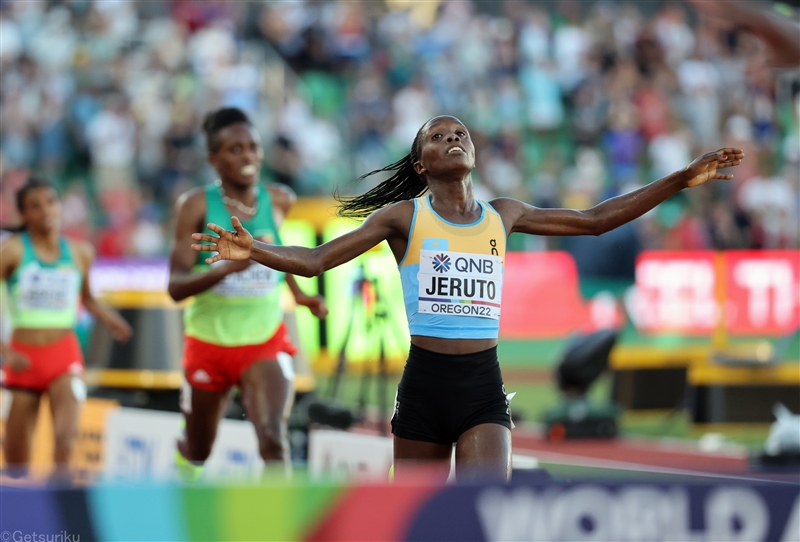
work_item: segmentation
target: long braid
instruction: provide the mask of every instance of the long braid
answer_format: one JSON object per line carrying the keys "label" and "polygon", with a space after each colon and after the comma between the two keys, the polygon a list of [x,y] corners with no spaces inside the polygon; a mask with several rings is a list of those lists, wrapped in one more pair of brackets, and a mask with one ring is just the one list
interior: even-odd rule
{"label": "long braid", "polygon": [[419,141],[427,123],[418,132],[413,142],[411,152],[401,159],[394,163],[368,173],[358,178],[353,184],[356,184],[368,177],[382,172],[395,171],[392,176],[367,192],[361,195],[353,197],[344,197],[339,195],[338,190],[334,193],[334,197],[340,204],[337,214],[342,217],[360,219],[364,219],[375,211],[394,203],[415,198],[423,194],[427,189],[427,183],[415,171],[413,165],[418,159],[419,153]]}

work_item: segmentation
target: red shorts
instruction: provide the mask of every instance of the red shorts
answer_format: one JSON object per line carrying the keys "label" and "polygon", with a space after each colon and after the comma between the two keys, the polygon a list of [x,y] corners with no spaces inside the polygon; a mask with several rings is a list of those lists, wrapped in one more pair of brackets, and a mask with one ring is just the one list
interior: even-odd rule
{"label": "red shorts", "polygon": [[3,366],[5,387],[29,390],[39,393],[45,392],[54,380],[65,374],[82,375],[84,368],[84,363],[82,351],[77,337],[73,332],[69,332],[64,337],[53,343],[45,345],[32,345],[11,340],[10,345],[11,349],[27,355],[32,365],[28,369],[18,372],[12,371],[7,364]]}
{"label": "red shorts", "polygon": [[261,344],[228,347],[208,343],[192,337],[185,336],[183,365],[187,380],[193,387],[208,391],[224,391],[240,382],[241,374],[255,362],[267,360],[276,361],[279,351],[294,355],[298,349],[292,344],[288,336],[285,324],[281,324],[269,340]]}

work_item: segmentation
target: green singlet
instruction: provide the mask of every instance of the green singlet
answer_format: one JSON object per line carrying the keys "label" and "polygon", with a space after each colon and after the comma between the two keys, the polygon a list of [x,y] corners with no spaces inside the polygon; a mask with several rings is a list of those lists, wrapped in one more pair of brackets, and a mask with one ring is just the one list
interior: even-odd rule
{"label": "green singlet", "polygon": [[59,238],[60,254],[58,260],[51,263],[40,260],[37,256],[31,239],[28,233],[23,231],[19,234],[23,249],[21,261],[7,281],[10,300],[10,316],[13,327],[23,329],[70,329],[75,327],[82,284],[82,276],[65,238]]}
{"label": "green singlet", "polygon": [[[284,274],[255,263],[243,271],[231,274],[210,289],[195,296],[194,301],[184,312],[185,335],[205,342],[223,346],[240,346],[264,343],[273,336],[284,318],[280,302],[281,283],[284,279]],[[241,223],[254,238],[272,244],[281,244],[274,218],[271,199],[267,190],[259,185],[257,197],[257,213],[250,219]],[[207,209],[205,222],[226,225],[230,224],[230,215],[223,202],[217,186],[212,184],[206,187],[205,192]],[[193,272],[205,272],[211,267],[204,262],[207,254],[199,253]],[[224,261],[211,265],[225,265]],[[205,232],[213,234],[209,229]]]}

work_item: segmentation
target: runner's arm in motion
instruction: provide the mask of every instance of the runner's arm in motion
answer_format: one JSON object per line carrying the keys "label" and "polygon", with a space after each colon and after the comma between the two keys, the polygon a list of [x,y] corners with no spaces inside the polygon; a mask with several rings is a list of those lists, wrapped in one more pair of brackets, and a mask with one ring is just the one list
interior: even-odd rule
{"label": "runner's arm in motion", "polygon": [[287,284],[291,290],[297,304],[308,308],[315,317],[322,319],[326,317],[328,312],[327,306],[324,297],[320,295],[309,295],[304,292],[297,283],[294,275],[286,273],[285,277]]}
{"label": "runner's arm in motion", "polygon": [[210,289],[221,281],[229,274],[246,269],[251,264],[247,261],[229,262],[224,265],[215,266],[204,272],[191,272],[192,268],[196,262],[196,256],[190,247],[191,234],[201,227],[206,213],[204,192],[197,190],[184,195],[177,201],[177,216],[174,241],[170,257],[170,275],[168,287],[168,291],[173,300],[180,301]]}
{"label": "runner's arm in motion", "polygon": [[[293,204],[296,202],[297,197],[293,190],[289,187],[280,183],[272,183],[267,186],[273,207],[273,215],[276,226],[279,230]],[[298,285],[294,275],[286,273],[285,278],[297,304],[309,308],[312,314],[318,318],[325,318],[328,312],[326,304],[323,296],[317,295],[312,296],[305,293]]]}
{"label": "runner's arm in motion", "polygon": [[[238,218],[232,217],[231,221],[234,231],[229,231],[216,224],[207,225],[216,235],[194,233],[191,239],[208,244],[192,244],[191,249],[195,251],[207,251],[218,253],[206,259],[208,264],[223,260],[232,260],[237,261],[251,259],[256,262],[277,270],[306,277],[317,276],[327,270],[349,261],[367,251],[382,241],[402,231],[404,209],[402,201],[375,212],[363,222],[359,228],[320,246],[313,248],[290,246],[276,246],[253,240],[249,232],[242,227]],[[407,236],[407,230],[401,234]]]}
{"label": "runner's arm in motion", "polygon": [[73,251],[77,257],[83,278],[81,300],[85,308],[102,323],[108,327],[115,340],[123,343],[128,341],[133,332],[131,327],[125,319],[113,308],[95,298],[91,291],[89,276],[89,272],[95,256],[95,250],[89,243],[72,243]]}
{"label": "runner's arm in motion", "polygon": [[511,230],[507,233],[517,232],[539,235],[561,236],[574,235],[600,235],[614,229],[639,217],[684,188],[698,186],[711,179],[731,180],[734,175],[718,173],[718,170],[739,165],[745,156],[740,149],[725,148],[717,151],[705,154],[683,169],[636,190],[607,200],[587,210],[559,209],[544,209],[535,207],[513,199],[501,198],[492,201],[492,205],[498,210]]}
{"label": "runner's arm in motion", "polygon": [[16,269],[22,258],[22,244],[18,235],[14,235],[6,238],[0,244],[0,280],[8,280]]}
{"label": "runner's arm in motion", "polygon": [[[22,257],[22,245],[17,235],[6,239],[0,244],[0,279],[7,280],[13,273],[19,264]],[[9,345],[4,340],[0,342],[0,355],[3,359],[3,363],[8,365],[13,371],[21,371],[30,367],[30,361],[26,355],[11,349]],[[2,303],[2,312],[4,317],[8,316],[10,311],[8,295],[10,295],[8,288],[4,288],[0,300]]]}

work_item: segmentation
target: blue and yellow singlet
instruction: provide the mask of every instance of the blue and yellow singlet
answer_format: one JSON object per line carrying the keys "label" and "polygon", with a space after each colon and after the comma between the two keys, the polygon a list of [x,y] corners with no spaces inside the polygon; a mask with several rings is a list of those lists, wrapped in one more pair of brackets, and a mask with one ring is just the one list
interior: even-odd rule
{"label": "blue and yellow singlet", "polygon": [[498,337],[504,261],[506,246],[506,231],[499,213],[487,202],[477,201],[481,208],[480,218],[472,224],[454,224],[443,219],[432,208],[429,195],[414,200],[415,207],[406,252],[399,265],[410,334],[452,339],[494,339]]}

